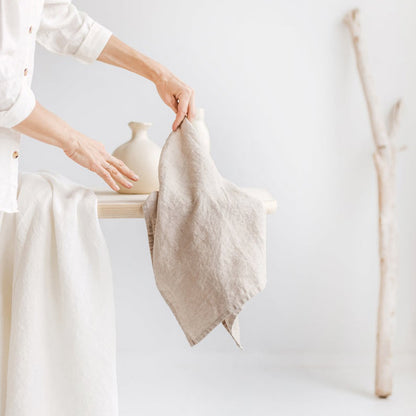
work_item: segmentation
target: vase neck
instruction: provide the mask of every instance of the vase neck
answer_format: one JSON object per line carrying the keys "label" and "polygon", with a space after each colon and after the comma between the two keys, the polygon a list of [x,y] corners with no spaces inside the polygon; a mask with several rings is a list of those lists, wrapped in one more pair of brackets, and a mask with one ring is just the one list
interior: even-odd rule
{"label": "vase neck", "polygon": [[132,131],[132,140],[135,139],[147,139],[147,132],[148,128],[152,125],[152,123],[146,122],[129,122],[128,124]]}
{"label": "vase neck", "polygon": [[195,112],[195,116],[194,119],[200,121],[204,121],[205,116],[205,112],[203,108],[197,108]]}

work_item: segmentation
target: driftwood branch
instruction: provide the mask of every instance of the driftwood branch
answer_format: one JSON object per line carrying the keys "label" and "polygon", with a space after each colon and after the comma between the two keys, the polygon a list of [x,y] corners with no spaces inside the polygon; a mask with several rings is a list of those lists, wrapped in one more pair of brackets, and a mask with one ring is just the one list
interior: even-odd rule
{"label": "driftwood branch", "polygon": [[392,140],[396,140],[397,136],[397,132],[400,120],[401,109],[402,107],[402,102],[400,98],[393,106],[390,112],[389,125],[389,136]]}
{"label": "driftwood branch", "polygon": [[359,18],[359,11],[356,9],[347,14],[344,20],[348,27],[352,38],[358,70],[367,105],[375,147],[375,151],[373,156],[377,174],[379,209],[379,245],[380,267],[380,282],[377,327],[376,371],[375,392],[377,396],[385,398],[391,394],[393,374],[392,351],[395,321],[397,276],[397,225],[395,208],[396,202],[396,191],[395,187],[397,146],[396,140],[401,104],[400,100],[394,105],[390,113],[390,119],[386,122],[381,111],[373,83],[366,60],[366,53],[361,34],[361,26]]}

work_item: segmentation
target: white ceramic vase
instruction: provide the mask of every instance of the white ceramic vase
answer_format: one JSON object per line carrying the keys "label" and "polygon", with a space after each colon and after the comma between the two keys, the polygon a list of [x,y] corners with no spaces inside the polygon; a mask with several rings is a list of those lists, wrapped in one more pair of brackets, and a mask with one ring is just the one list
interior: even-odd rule
{"label": "white ceramic vase", "polygon": [[210,150],[210,137],[208,129],[205,123],[205,113],[204,109],[200,108],[196,109],[196,114],[191,124],[195,127],[199,134],[198,137],[199,137],[202,144],[207,147],[208,151]]}
{"label": "white ceramic vase", "polygon": [[114,156],[121,160],[139,176],[139,181],[132,181],[133,187],[129,189],[120,185],[119,193],[138,194],[146,194],[159,190],[158,170],[161,148],[149,139],[147,132],[152,123],[144,122],[131,122],[128,124],[132,131],[132,136],[130,140],[117,148],[113,153]]}

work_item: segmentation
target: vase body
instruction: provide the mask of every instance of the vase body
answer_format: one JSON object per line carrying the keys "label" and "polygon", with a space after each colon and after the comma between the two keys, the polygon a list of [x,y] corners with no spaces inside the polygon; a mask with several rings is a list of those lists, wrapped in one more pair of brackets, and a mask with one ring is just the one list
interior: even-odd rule
{"label": "vase body", "polygon": [[158,170],[161,148],[149,139],[147,132],[152,123],[130,122],[129,125],[132,131],[132,136],[130,140],[117,148],[112,154],[122,161],[140,177],[137,181],[132,181],[133,187],[129,189],[119,184],[120,188],[119,193],[138,194],[146,194],[159,190]]}
{"label": "vase body", "polygon": [[200,108],[196,109],[196,114],[192,122],[192,124],[196,129],[199,132],[198,136],[201,142],[208,150],[209,152],[210,148],[210,137],[208,129],[205,123],[205,113],[204,109]]}

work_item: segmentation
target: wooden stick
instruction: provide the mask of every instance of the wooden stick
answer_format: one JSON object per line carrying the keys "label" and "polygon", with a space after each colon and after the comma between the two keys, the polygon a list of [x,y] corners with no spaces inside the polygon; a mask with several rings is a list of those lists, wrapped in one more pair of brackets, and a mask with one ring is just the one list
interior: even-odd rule
{"label": "wooden stick", "polygon": [[397,279],[397,224],[395,208],[396,202],[396,161],[397,149],[396,140],[401,104],[400,99],[392,108],[389,123],[385,122],[379,106],[372,80],[367,66],[365,49],[362,39],[358,8],[347,14],[344,20],[350,31],[353,43],[358,71],[367,105],[375,147],[374,160],[377,175],[379,210],[379,245],[380,267],[380,282],[377,327],[376,368],[375,383],[375,392],[378,397],[387,398],[392,392],[393,368],[393,356],[392,351],[395,322]]}

